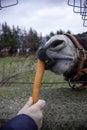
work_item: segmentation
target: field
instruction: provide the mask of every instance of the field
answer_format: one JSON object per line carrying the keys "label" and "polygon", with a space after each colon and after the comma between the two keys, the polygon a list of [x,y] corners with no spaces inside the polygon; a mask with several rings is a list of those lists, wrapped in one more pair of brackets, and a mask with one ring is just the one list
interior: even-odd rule
{"label": "field", "polygon": [[[59,129],[60,130],[64,129],[65,130],[80,129],[81,126],[81,129],[87,129],[86,120],[87,122],[87,90],[79,91],[75,91],[69,88],[67,82],[63,80],[63,76],[62,75],[60,76],[53,73],[49,71],[45,71],[41,87],[40,96],[40,98],[45,100],[47,105],[46,104],[46,108],[44,112],[44,124],[42,128],[42,130],[55,130]],[[35,74],[37,59],[35,56],[23,57],[17,56],[19,57],[10,57],[0,58],[0,106],[0,125],[4,124],[5,123],[10,119],[16,115],[19,110],[23,107],[25,103],[32,94],[32,91]]]}
{"label": "field", "polygon": [[[29,88],[33,89],[33,84],[35,76],[36,69],[37,59],[34,55],[32,55],[28,57],[19,57],[21,56],[14,57],[10,57],[0,58],[0,96],[2,97],[8,95],[19,96],[19,98],[22,92],[24,95],[29,94],[28,89]],[[44,87],[61,87],[59,88],[69,87],[69,86],[66,81],[65,82],[62,75],[60,75],[60,76],[53,73],[53,72],[46,70],[48,71],[45,71],[43,79],[41,84],[41,88]]]}
{"label": "field", "polygon": [[[35,71],[36,67],[37,59],[36,57],[32,55],[33,56],[25,57],[19,57],[21,56],[15,57],[10,57],[0,58],[0,84],[1,84],[0,86],[5,86],[6,84],[6,86],[14,84],[31,84],[29,85],[33,84],[34,79],[35,75]],[[57,87],[62,85],[63,86],[67,85],[66,84],[64,80],[63,80],[63,76],[61,75],[59,76],[55,74],[50,71],[45,71],[44,77],[42,82],[42,86],[47,87],[57,86]],[[63,84],[62,82],[63,82],[65,83]]]}

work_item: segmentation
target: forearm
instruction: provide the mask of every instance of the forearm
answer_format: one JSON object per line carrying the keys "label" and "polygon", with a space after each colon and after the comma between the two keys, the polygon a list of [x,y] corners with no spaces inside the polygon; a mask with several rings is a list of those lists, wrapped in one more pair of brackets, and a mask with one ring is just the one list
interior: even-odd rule
{"label": "forearm", "polygon": [[9,121],[3,126],[0,128],[0,130],[38,130],[37,126],[34,120],[30,117],[24,114],[20,114],[22,115],[19,115],[13,118]]}

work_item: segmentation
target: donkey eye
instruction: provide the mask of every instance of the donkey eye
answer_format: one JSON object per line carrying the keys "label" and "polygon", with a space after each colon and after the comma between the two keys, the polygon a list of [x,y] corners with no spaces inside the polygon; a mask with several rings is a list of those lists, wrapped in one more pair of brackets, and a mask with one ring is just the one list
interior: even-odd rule
{"label": "donkey eye", "polygon": [[52,43],[51,47],[55,48],[56,47],[61,44],[62,44],[63,40],[56,40]]}

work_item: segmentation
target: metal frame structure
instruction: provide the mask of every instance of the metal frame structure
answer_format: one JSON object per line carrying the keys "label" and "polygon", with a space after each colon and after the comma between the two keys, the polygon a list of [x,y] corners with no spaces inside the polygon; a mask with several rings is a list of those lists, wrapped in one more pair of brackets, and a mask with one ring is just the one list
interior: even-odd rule
{"label": "metal frame structure", "polygon": [[83,21],[83,26],[86,27],[87,27],[87,0],[68,0],[68,5],[73,7],[73,12],[75,13],[79,13],[80,14]]}
{"label": "metal frame structure", "polygon": [[18,0],[15,0],[15,3],[6,5],[7,6],[3,6],[1,1],[3,0],[0,0],[0,10],[4,8],[5,8],[17,5],[18,4]]}

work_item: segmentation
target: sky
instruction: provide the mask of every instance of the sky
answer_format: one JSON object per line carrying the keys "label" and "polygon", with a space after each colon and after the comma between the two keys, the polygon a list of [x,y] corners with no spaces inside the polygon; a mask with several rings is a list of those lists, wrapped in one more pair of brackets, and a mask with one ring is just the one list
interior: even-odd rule
{"label": "sky", "polygon": [[[38,32],[38,34],[42,34],[44,36],[52,32],[56,33],[56,31],[61,29],[65,31],[69,30],[74,34],[85,32],[86,32],[87,28],[87,27],[83,27],[83,21],[80,14],[76,13],[73,12],[73,7],[72,7],[67,4],[68,0],[17,0],[19,1],[18,5],[6,8],[1,9],[0,12],[0,24],[4,23],[6,21],[8,25],[12,27],[13,24],[15,27],[18,26],[22,29],[26,29],[27,31],[31,28],[30,27]],[[11,1],[9,0],[9,3],[6,3],[7,0],[2,0],[5,2],[1,4],[3,5],[2,6],[6,4],[6,5],[12,3],[12,2],[14,3],[17,1],[15,0]]]}

